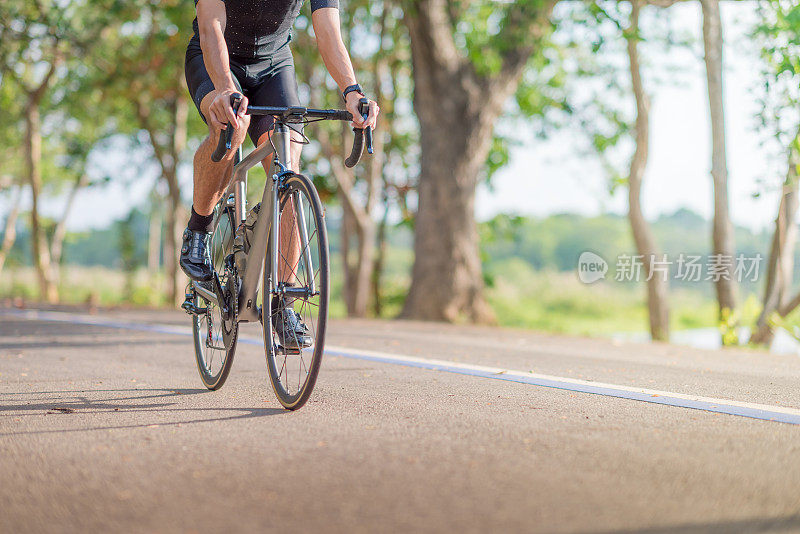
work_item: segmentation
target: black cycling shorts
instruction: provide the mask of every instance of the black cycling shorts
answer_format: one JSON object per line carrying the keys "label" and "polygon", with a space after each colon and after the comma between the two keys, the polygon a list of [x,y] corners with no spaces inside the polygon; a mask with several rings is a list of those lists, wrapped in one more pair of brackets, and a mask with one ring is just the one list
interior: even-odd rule
{"label": "black cycling shorts", "polygon": [[[250,105],[263,106],[300,106],[297,83],[292,54],[287,43],[271,56],[254,62],[241,62],[230,56],[230,67],[233,80],[237,87],[248,99]],[[187,85],[193,101],[199,112],[202,99],[215,88],[205,66],[198,36],[193,36],[188,45],[185,62],[185,73]],[[257,145],[259,137],[273,128],[274,120],[272,116],[252,116],[248,132],[253,143]],[[200,116],[207,122],[201,111]]]}

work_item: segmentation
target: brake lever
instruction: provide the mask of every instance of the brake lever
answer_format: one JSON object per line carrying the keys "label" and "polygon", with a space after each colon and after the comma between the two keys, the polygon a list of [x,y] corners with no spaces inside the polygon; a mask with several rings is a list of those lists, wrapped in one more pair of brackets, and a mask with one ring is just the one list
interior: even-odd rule
{"label": "brake lever", "polygon": [[[372,128],[368,126],[363,130],[365,130],[366,146],[368,154],[374,154],[373,141]],[[369,114],[369,101],[366,97],[359,100],[359,112],[365,122],[368,118]]]}
{"label": "brake lever", "polygon": [[[239,108],[243,97],[240,93],[233,93],[230,97],[230,103],[234,113],[234,115],[238,115]],[[231,150],[232,142],[233,128],[230,122],[227,127],[226,132],[225,142],[226,150]]]}

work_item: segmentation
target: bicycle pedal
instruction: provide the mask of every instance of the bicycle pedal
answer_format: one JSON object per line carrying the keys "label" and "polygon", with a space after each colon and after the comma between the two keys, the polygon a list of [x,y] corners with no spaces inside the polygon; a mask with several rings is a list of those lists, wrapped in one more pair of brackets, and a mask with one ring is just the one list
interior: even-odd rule
{"label": "bicycle pedal", "polygon": [[296,348],[286,348],[282,346],[278,345],[277,348],[278,352],[283,354],[295,356],[301,354],[301,350]]}
{"label": "bicycle pedal", "polygon": [[194,295],[188,293],[185,294],[185,298],[184,302],[179,306],[188,314],[192,314],[195,307],[193,303]]}

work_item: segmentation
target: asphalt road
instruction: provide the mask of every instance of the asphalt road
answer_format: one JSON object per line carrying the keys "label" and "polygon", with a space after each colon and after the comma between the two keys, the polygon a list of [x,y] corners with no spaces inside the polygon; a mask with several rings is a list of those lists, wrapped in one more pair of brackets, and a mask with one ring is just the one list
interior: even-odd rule
{"label": "asphalt road", "polygon": [[[282,411],[267,381],[263,354],[257,343],[241,343],[229,381],[218,393],[201,388],[188,336],[188,319],[180,313],[112,311],[89,317],[77,312],[44,315],[0,308],[0,532],[204,532],[209,531],[368,532],[800,532],[800,425],[766,420],[775,415],[799,422],[800,358],[749,351],[704,351],[666,345],[625,344],[497,329],[396,322],[334,321],[328,343],[339,355],[327,354],[313,399],[299,412]],[[646,402],[613,396],[642,390]],[[241,335],[256,340],[261,333],[250,325]],[[606,383],[597,394],[581,392],[596,382]],[[728,414],[745,408],[763,419]],[[681,403],[710,407],[723,413],[681,407]],[[172,328],[169,334],[131,328],[137,325],[155,329]],[[383,363],[386,353],[399,357],[394,363]]]}

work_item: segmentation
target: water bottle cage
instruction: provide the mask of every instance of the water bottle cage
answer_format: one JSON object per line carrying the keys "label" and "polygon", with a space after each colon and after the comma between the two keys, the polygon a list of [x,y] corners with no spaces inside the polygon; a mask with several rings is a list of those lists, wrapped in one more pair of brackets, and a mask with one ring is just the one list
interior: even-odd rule
{"label": "water bottle cage", "polygon": [[237,230],[233,245],[233,251],[236,268],[239,276],[243,278],[246,268],[247,255],[253,240],[255,227],[260,210],[261,202],[252,207],[244,221]]}

